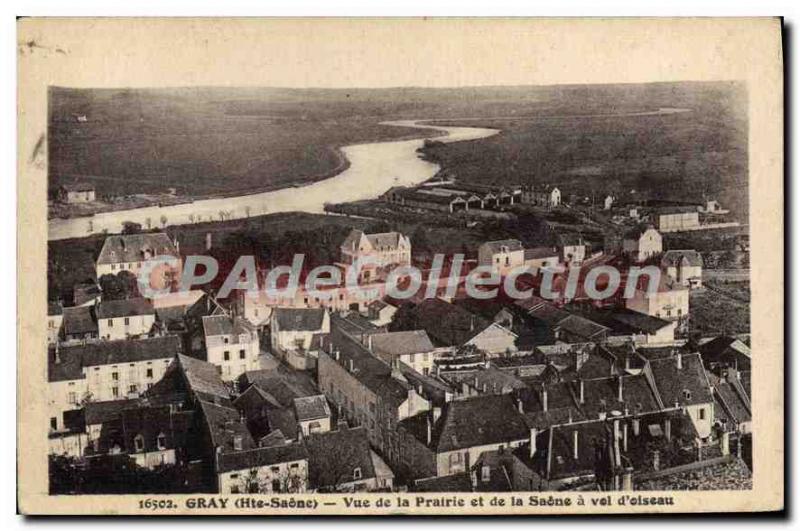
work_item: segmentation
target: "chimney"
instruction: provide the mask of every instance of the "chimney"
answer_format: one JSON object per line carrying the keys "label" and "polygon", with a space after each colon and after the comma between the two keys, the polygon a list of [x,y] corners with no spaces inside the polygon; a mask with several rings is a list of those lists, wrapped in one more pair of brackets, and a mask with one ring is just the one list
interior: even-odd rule
{"label": "chimney", "polygon": [[353,359],[348,359],[348,369],[350,373],[354,372],[354,364]]}
{"label": "chimney", "polygon": [[584,382],[581,378],[581,380],[579,380],[579,404],[583,404],[585,400],[584,386]]}
{"label": "chimney", "polygon": [[548,408],[548,401],[547,390],[545,385],[543,385],[542,388],[541,398],[542,404],[542,409],[545,413],[546,412]]}
{"label": "chimney", "polygon": [[523,402],[521,399],[517,399],[517,401],[518,409],[519,413],[524,414],[524,407]]}
{"label": "chimney", "polygon": [[617,398],[619,402],[624,402],[623,393],[623,377],[620,375],[618,378],[618,394]]}
{"label": "chimney", "polygon": [[653,451],[653,469],[656,471],[660,470],[660,454],[658,450]]}
{"label": "chimney", "polygon": [[627,452],[628,442],[628,425],[627,423],[623,423],[623,427],[622,440],[623,440],[622,449]]}
{"label": "chimney", "polygon": [[533,458],[537,450],[537,437],[538,433],[537,428],[533,427],[530,430],[530,452],[529,457]]}
{"label": "chimney", "polygon": [[578,455],[579,445],[578,447],[579,439],[579,435],[577,430],[573,430],[573,459],[577,460],[578,459]]}
{"label": "chimney", "polygon": [[632,422],[633,428],[633,432],[634,436],[639,436],[640,428],[640,422],[639,418],[634,418]]}
{"label": "chimney", "polygon": [[682,355],[681,353],[677,353],[676,358],[676,366],[678,370],[681,370],[682,368]]}
{"label": "chimney", "polygon": [[373,338],[371,334],[367,336],[367,342],[368,350],[371,352],[373,352]]}
{"label": "chimney", "polygon": [[59,343],[60,342],[56,341],[55,346],[55,358],[54,360],[56,364],[59,364],[61,361],[59,347]]}
{"label": "chimney", "polygon": [[667,418],[664,423],[664,431],[665,437],[669,442],[671,439],[671,419]]}
{"label": "chimney", "polygon": [[430,416],[426,416],[427,423],[426,425],[427,429],[426,432],[427,436],[426,437],[427,445],[430,446],[432,441],[432,425],[431,418]]}
{"label": "chimney", "polygon": [[441,415],[441,408],[439,407],[434,407],[432,410],[433,421],[434,425],[439,419]]}

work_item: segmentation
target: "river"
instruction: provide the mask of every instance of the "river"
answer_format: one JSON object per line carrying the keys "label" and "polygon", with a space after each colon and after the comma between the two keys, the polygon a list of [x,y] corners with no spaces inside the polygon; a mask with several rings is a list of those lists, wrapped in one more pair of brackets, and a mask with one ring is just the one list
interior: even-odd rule
{"label": "river", "polygon": [[[424,139],[415,139],[350,145],[341,149],[351,164],[346,170],[330,178],[307,185],[254,194],[201,200],[177,205],[155,206],[101,213],[91,216],[66,219],[50,219],[48,226],[48,240],[82,237],[105,231],[116,233],[121,232],[123,222],[130,221],[147,227],[147,219],[154,226],[159,226],[163,215],[168,226],[221,220],[220,213],[224,211],[226,219],[294,211],[323,213],[325,204],[347,202],[375,198],[393,186],[405,186],[418,184],[432,177],[440,169],[437,164],[420,159],[416,150],[422,146]],[[480,139],[492,136],[500,132],[496,129],[431,125],[415,120],[382,122],[387,125],[428,129],[437,135],[444,131],[447,136],[438,136],[437,141],[450,142]]]}

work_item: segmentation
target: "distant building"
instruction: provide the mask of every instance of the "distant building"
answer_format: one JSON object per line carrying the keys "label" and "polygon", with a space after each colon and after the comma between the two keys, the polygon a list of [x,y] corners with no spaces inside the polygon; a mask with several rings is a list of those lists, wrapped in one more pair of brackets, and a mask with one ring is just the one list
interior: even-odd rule
{"label": "distant building", "polygon": [[672,232],[696,229],[700,227],[699,220],[699,214],[697,207],[689,206],[676,206],[672,207],[666,207],[656,210],[654,214],[657,224],[658,230],[662,232]]}
{"label": "distant building", "polygon": [[522,188],[522,202],[525,204],[530,204],[552,208],[560,205],[562,201],[562,195],[560,189],[554,186],[546,185],[541,186],[533,185]]}
{"label": "distant building", "polygon": [[566,264],[576,266],[581,265],[586,258],[587,252],[587,246],[580,235],[572,234],[561,234],[558,238],[558,246],[561,256],[561,260]]}
{"label": "distant building", "polygon": [[391,366],[396,366],[397,362],[402,362],[421,374],[427,375],[431,372],[435,355],[435,348],[424,330],[405,331],[372,334],[367,337],[367,347],[377,357]]}
{"label": "distant building", "polygon": [[158,257],[164,257],[169,267],[164,276],[180,271],[181,263],[180,256],[175,245],[165,233],[142,233],[140,234],[116,235],[107,237],[96,261],[96,274],[98,279],[106,274],[115,275],[122,271],[129,271],[137,276],[145,261]]}
{"label": "distant building", "polygon": [[393,473],[371,449],[366,429],[362,427],[355,428],[340,428],[335,431],[313,434],[303,440],[309,455],[309,483],[311,488],[318,492],[347,492],[385,490],[390,490],[393,485]]}
{"label": "distant building", "polygon": [[486,242],[479,246],[478,251],[478,257],[479,265],[490,267],[497,273],[504,274],[516,267],[523,266],[525,259],[525,251],[520,241],[515,239],[509,239]]}
{"label": "distant building", "polygon": [[714,200],[707,200],[704,206],[699,207],[698,211],[705,214],[716,215],[721,215],[729,213],[729,210],[723,209],[718,201]]}
{"label": "distant building", "polygon": [[60,302],[48,302],[47,329],[47,341],[48,345],[54,345],[58,342],[60,337],[63,319],[63,308]]}
{"label": "distant building", "polygon": [[615,198],[611,195],[607,195],[604,199],[604,210],[611,210],[612,207],[615,201]]}
{"label": "distant building", "polygon": [[694,250],[671,250],[664,253],[661,262],[661,268],[673,281],[681,285],[694,289],[702,286],[702,274],[703,260],[701,254]]}
{"label": "distant building", "polygon": [[259,335],[255,328],[246,319],[224,315],[203,316],[202,320],[206,357],[206,361],[220,368],[220,373],[223,380],[228,381],[234,380],[247,371],[259,369],[260,346]]}
{"label": "distant building", "polygon": [[74,184],[62,184],[58,189],[58,198],[60,202],[68,204],[76,204],[96,201],[96,193],[94,185],[87,183],[76,183]]}
{"label": "distant building", "polygon": [[530,268],[533,274],[538,274],[539,270],[557,267],[560,261],[558,251],[551,247],[537,247],[524,250],[524,265]]}
{"label": "distant building", "polygon": [[626,308],[645,314],[669,321],[676,321],[681,329],[689,314],[689,289],[675,284],[670,280],[661,277],[658,287],[652,294],[648,293],[646,282],[636,287],[632,297],[625,299]]}
{"label": "distant building", "polygon": [[217,481],[219,493],[232,494],[259,493],[263,494],[282,493],[303,493],[307,491],[308,477],[308,453],[304,445],[297,443],[292,444],[242,449],[221,453],[217,460]]}
{"label": "distant building", "polygon": [[623,251],[630,256],[637,262],[642,262],[663,252],[663,242],[661,234],[651,226],[639,226],[627,232],[624,237],[623,242]]}
{"label": "distant building", "polygon": [[297,369],[303,370],[312,368],[316,366],[317,352],[320,348],[319,337],[330,332],[330,316],[326,309],[275,308],[272,313],[270,330],[272,353]]}
{"label": "distant building", "polygon": [[62,336],[64,344],[71,344],[81,342],[92,341],[98,339],[98,324],[96,320],[94,306],[81,306],[79,307],[69,307],[63,309],[62,326]]}
{"label": "distant building", "polygon": [[152,330],[155,323],[155,310],[152,304],[147,299],[141,298],[128,299],[105,301],[96,305],[95,310],[97,321],[99,337],[106,340],[117,340],[140,337],[149,334]]}
{"label": "distant building", "polygon": [[359,260],[371,260],[371,264],[364,264],[360,272],[362,280],[369,281],[374,277],[377,269],[393,266],[402,266],[411,264],[411,242],[407,237],[398,232],[393,232],[373,234],[367,234],[357,229],[353,229],[340,247],[341,261],[348,266],[354,264]]}
{"label": "distant building", "polygon": [[398,309],[397,307],[381,300],[376,300],[368,305],[367,310],[368,319],[376,326],[385,326],[392,322],[392,320]]}
{"label": "distant building", "polygon": [[313,396],[294,398],[294,404],[295,414],[301,433],[306,437],[315,434],[327,432],[331,430],[331,411],[324,395],[315,395]]}

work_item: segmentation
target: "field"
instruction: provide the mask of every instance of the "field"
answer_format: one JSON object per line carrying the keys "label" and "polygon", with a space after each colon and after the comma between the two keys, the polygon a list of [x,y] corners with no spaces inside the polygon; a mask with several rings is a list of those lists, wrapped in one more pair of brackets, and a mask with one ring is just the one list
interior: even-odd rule
{"label": "field", "polygon": [[[427,89],[416,88],[337,90],[198,88],[146,90],[95,90],[51,88],[48,153],[50,190],[62,182],[87,181],[94,183],[101,199],[136,194],[165,194],[174,189],[177,199],[260,191],[326,178],[346,167],[338,148],[347,144],[421,136],[419,130],[380,125],[381,121],[395,119],[434,119],[501,128],[502,134],[487,139],[430,147],[425,154],[465,180],[500,183],[557,183],[582,193],[615,191],[640,197],[699,200],[705,192],[746,218],[747,179],[746,134],[742,87],[734,84],[681,83],[673,84]],[[654,110],[664,107],[690,109],[677,114],[608,116]]]}
{"label": "field", "polygon": [[[554,184],[583,198],[595,194],[600,200],[609,192],[625,200],[656,199],[700,202],[705,196],[718,199],[742,221],[747,220],[747,127],[743,89],[735,85],[680,84],[552,88],[538,104],[525,106],[510,118],[458,120],[457,124],[499,128],[502,134],[481,141],[435,146],[426,149],[426,156],[451,171],[460,179],[477,182],[537,184]],[[663,114],[638,114],[663,108],[682,108],[688,111]]]}
{"label": "field", "polygon": [[704,278],[705,288],[690,293],[690,334],[702,337],[709,337],[718,335],[750,334],[750,304],[749,300],[750,288],[749,281],[729,282],[708,281]]}

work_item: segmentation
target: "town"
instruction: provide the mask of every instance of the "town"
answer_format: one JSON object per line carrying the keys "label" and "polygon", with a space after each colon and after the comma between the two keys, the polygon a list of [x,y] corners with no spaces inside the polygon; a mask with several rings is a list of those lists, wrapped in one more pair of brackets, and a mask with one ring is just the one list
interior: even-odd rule
{"label": "town", "polygon": [[[178,291],[177,281],[187,256],[179,227],[149,230],[138,227],[106,235],[91,265],[95,279],[75,285],[70,299],[48,301],[48,384],[50,479],[52,493],[187,492],[223,493],[404,492],[468,492],[749,488],[752,447],[749,334],[707,335],[693,333],[690,294],[704,291],[704,255],[696,250],[666,247],[669,233],[702,232],[729,225],[717,201],[694,205],[625,204],[611,195],[588,209],[553,186],[478,187],[439,177],[415,188],[392,189],[376,202],[395,212],[435,212],[475,228],[473,210],[484,220],[522,208],[550,214],[583,212],[617,227],[605,239],[553,229],[555,246],[529,246],[515,238],[486,241],[467,252],[461,264],[446,259],[441,277],[415,249],[415,236],[392,230],[377,233],[354,228],[333,244],[336,260],[327,265],[341,279],[359,262],[357,297],[341,283],[328,284],[324,298],[301,287],[288,297],[239,289],[219,298],[219,285],[201,285]],[[579,268],[582,277],[601,267],[617,267],[625,284],[628,269],[644,265],[656,266],[662,274],[654,293],[634,282],[629,299],[616,295],[595,299],[580,289],[570,297],[542,296],[542,278],[548,274],[563,288],[565,268]],[[530,291],[528,298],[514,299],[502,291],[492,299],[476,300],[465,293],[465,278],[480,265],[503,277],[522,265],[531,272],[514,283]],[[425,289],[402,301],[387,294],[386,279],[401,267],[419,265]],[[155,257],[171,257],[159,271],[159,280],[173,292],[147,299],[137,291],[135,276]],[[266,283],[266,264],[258,263],[259,283]],[[86,189],[64,189],[64,201]],[[201,249],[213,255],[211,232]],[[326,215],[345,224],[350,217]]]}

